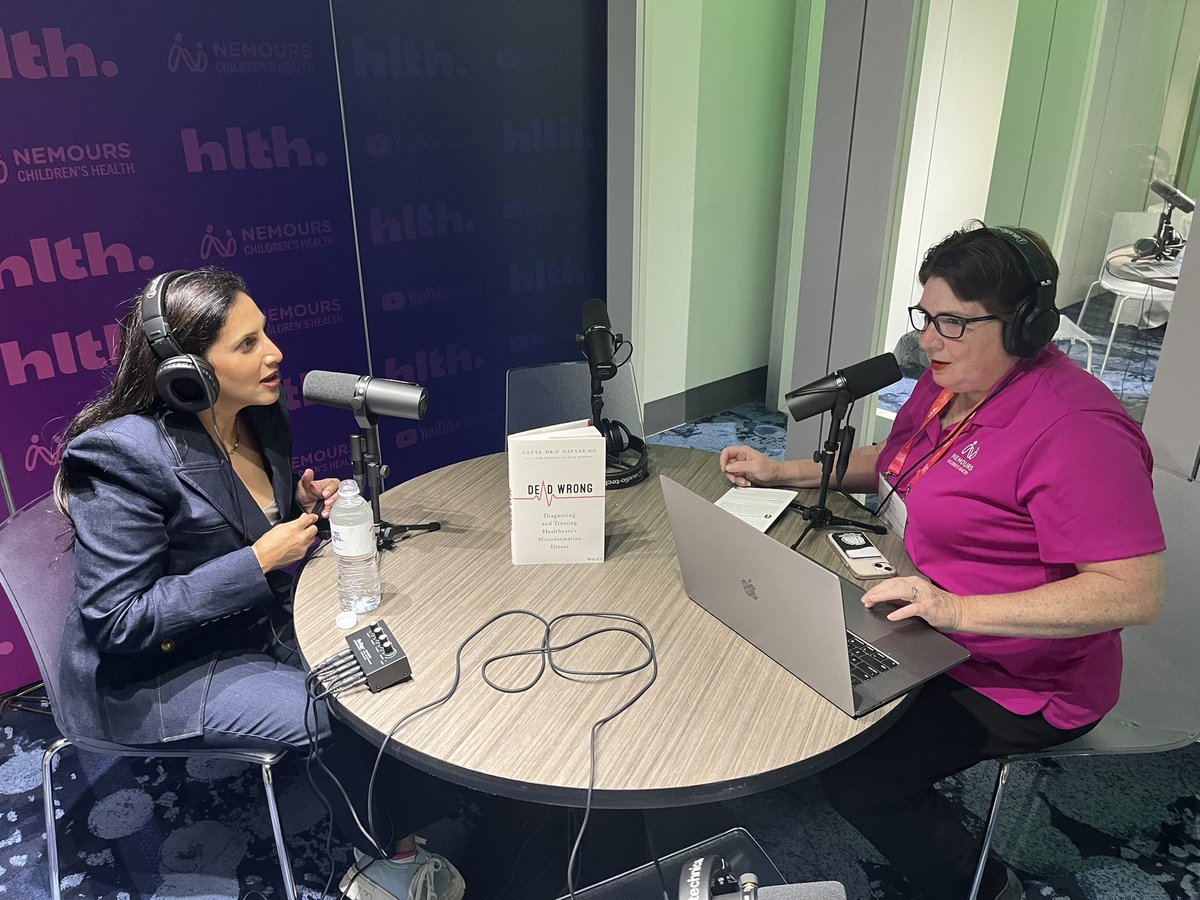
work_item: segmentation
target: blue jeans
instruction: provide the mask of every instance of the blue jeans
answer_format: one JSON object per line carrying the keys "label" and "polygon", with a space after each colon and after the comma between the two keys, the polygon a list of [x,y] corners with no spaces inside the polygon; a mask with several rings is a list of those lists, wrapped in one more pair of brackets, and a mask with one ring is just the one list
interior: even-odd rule
{"label": "blue jeans", "polygon": [[[287,652],[266,647],[266,652],[232,652],[218,661],[205,703],[203,735],[174,743],[175,747],[234,748],[308,752],[311,742],[304,723],[306,708],[316,736],[320,757],[348,794],[361,821],[367,825],[366,802],[369,778],[379,748],[331,715],[326,701],[309,702],[305,690],[305,673],[296,662],[287,663]],[[376,838],[388,853],[394,841],[459,811],[461,799],[456,787],[385,754],[379,766],[374,795]],[[319,766],[312,766],[315,780],[333,807],[334,827],[342,838],[370,856],[378,855],[374,845],[360,832],[340,792]]]}

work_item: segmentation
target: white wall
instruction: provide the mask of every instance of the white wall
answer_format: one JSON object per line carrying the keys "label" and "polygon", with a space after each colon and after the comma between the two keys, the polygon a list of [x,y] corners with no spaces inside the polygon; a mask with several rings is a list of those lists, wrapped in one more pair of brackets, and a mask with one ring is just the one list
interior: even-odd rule
{"label": "white wall", "polygon": [[923,252],[965,221],[985,215],[1018,6],[1017,0],[931,0],[904,189],[903,202],[883,347],[890,350],[909,327],[906,309],[918,302],[921,290],[916,278]]}
{"label": "white wall", "polygon": [[687,362],[687,342],[679,338],[689,327],[692,266],[692,248],[701,32],[701,17],[691,0],[655,0],[644,5],[643,67],[642,71],[640,239],[636,277],[639,300],[634,362],[643,404],[679,392]]}

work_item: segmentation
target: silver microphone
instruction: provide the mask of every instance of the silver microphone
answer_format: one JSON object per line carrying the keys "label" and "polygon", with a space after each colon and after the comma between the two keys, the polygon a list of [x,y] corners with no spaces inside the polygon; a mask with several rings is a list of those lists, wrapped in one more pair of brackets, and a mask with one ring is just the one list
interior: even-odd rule
{"label": "silver microphone", "polygon": [[302,393],[307,402],[328,405],[351,410],[358,414],[397,417],[418,420],[424,418],[427,410],[427,391],[423,386],[406,382],[363,375],[314,370],[307,373],[303,381]]}

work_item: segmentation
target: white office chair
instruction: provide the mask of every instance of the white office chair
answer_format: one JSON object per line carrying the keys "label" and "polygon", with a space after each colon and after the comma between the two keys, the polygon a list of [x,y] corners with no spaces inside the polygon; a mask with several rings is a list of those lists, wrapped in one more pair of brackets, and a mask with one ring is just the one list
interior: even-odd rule
{"label": "white office chair", "polygon": [[1200,692],[1197,688],[1196,646],[1200,639],[1200,616],[1195,601],[1200,575],[1200,557],[1194,552],[1200,537],[1200,486],[1157,467],[1154,473],[1154,493],[1167,541],[1165,602],[1160,619],[1153,625],[1131,627],[1123,631],[1124,668],[1119,703],[1091,732],[1071,742],[1036,753],[1001,759],[994,797],[984,836],[970,900],[977,895],[1011,765],[1021,761],[1104,754],[1129,754],[1168,751],[1188,746],[1200,738]]}
{"label": "white office chair", "polygon": [[1083,343],[1086,353],[1086,370],[1091,373],[1093,365],[1093,355],[1092,336],[1073,321],[1065,316],[1060,316],[1059,325],[1052,339],[1054,341],[1069,341],[1073,344],[1077,342]]}
{"label": "white office chair", "polygon": [[1089,286],[1085,295],[1077,321],[1082,322],[1094,289],[1098,286],[1116,296],[1110,331],[1100,369],[1097,376],[1102,378],[1109,359],[1117,328],[1121,321],[1121,313],[1127,301],[1132,300],[1144,306],[1153,299],[1162,300],[1166,291],[1153,288],[1144,282],[1121,278],[1109,270],[1108,257],[1115,249],[1132,245],[1135,240],[1153,236],[1157,228],[1159,214],[1153,211],[1143,212],[1114,212],[1106,252],[1097,277]]}

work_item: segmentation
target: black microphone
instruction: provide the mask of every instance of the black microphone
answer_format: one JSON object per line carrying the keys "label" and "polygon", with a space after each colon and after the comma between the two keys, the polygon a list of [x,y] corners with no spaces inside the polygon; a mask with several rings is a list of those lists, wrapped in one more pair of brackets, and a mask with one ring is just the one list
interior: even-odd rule
{"label": "black microphone", "polygon": [[307,402],[328,405],[376,416],[388,416],[419,420],[425,416],[427,408],[427,390],[419,385],[401,381],[343,373],[316,370],[306,373],[301,392]]}
{"label": "black microphone", "polygon": [[1150,186],[1151,191],[1185,214],[1194,212],[1195,206],[1195,201],[1184,194],[1175,187],[1159,178],[1154,178]]}
{"label": "black microphone", "polygon": [[621,336],[613,334],[609,317],[605,303],[601,300],[593,298],[585,301],[582,311],[583,332],[575,337],[578,342],[583,343],[592,377],[597,380],[608,380],[615,376],[617,369],[613,359],[617,347],[621,341]]}
{"label": "black microphone", "polygon": [[441,529],[441,523],[436,521],[426,523],[403,525],[393,525],[381,522],[379,529],[379,538],[384,541],[394,541],[399,535],[414,532],[433,532]]}
{"label": "black microphone", "polygon": [[807,385],[797,388],[785,395],[785,401],[794,420],[799,421],[833,409],[837,401],[839,392],[847,392],[850,400],[856,400],[897,382],[903,377],[896,357],[891,353],[886,353],[834,372]]}

